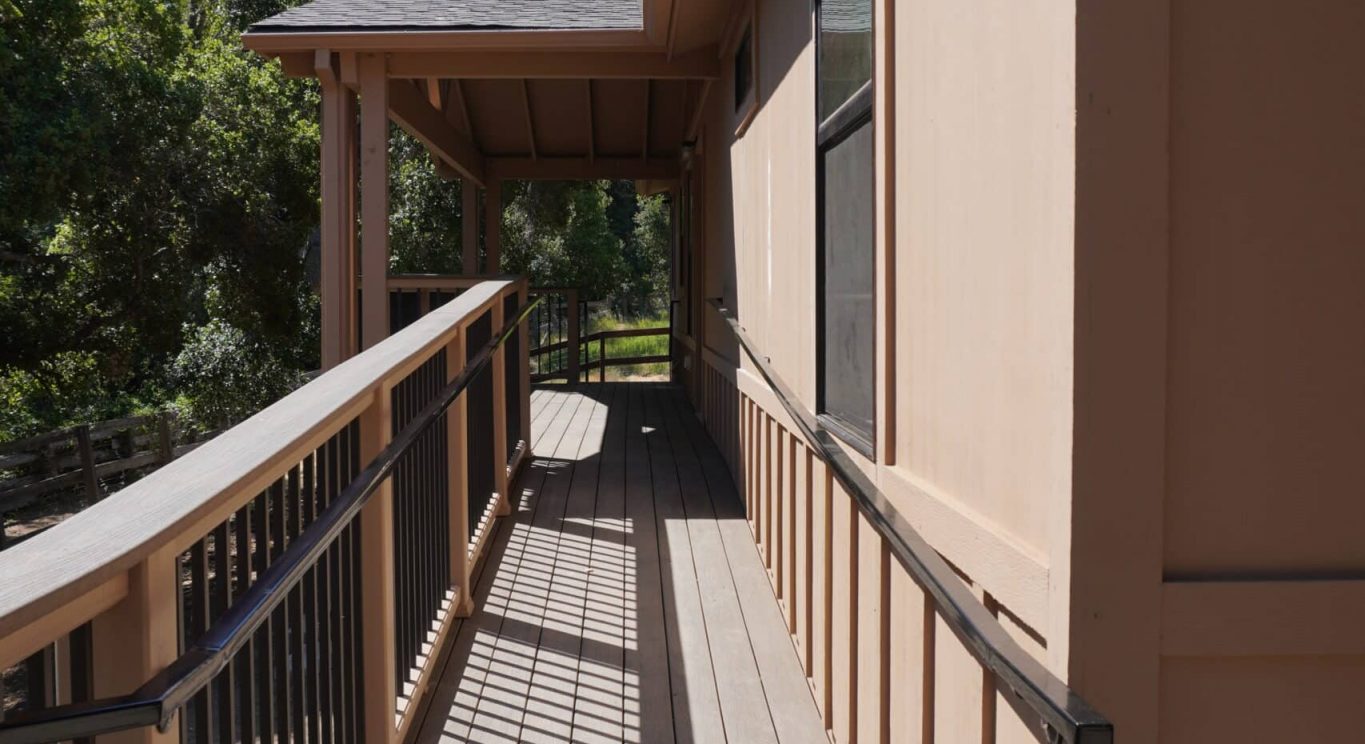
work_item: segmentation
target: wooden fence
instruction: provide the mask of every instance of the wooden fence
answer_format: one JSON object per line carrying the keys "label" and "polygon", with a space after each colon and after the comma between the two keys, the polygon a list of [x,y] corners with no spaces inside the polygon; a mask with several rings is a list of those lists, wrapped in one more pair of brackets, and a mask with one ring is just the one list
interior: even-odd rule
{"label": "wooden fence", "polygon": [[4,549],[9,541],[5,527],[6,517],[46,496],[67,492],[80,495],[88,503],[95,503],[130,479],[167,463],[199,446],[217,432],[200,433],[183,426],[175,412],[164,411],[156,414],[116,419],[77,426],[0,445],[0,550]]}

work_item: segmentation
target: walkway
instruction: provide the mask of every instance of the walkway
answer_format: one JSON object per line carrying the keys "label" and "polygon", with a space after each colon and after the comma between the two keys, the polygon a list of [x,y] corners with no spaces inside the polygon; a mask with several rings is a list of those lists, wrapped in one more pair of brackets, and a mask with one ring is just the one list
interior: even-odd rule
{"label": "walkway", "polygon": [[445,650],[444,668],[418,729],[417,742],[700,742],[825,744],[827,740],[725,464],[676,387],[654,382],[541,387],[533,392],[533,458],[518,483],[519,507],[500,527],[476,587],[478,612],[459,627]]}

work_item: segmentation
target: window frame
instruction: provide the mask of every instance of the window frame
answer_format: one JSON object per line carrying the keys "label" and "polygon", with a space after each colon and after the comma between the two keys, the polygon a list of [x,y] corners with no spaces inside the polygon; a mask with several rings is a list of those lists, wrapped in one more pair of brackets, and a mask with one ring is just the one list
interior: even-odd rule
{"label": "window frame", "polygon": [[[876,150],[875,91],[876,75],[875,66],[869,72],[868,80],[833,112],[822,120],[823,101],[821,59],[821,0],[814,0],[815,36],[815,110],[816,134],[814,143],[816,175],[815,214],[816,226],[816,415],[818,420],[841,441],[865,457],[875,460],[878,421],[877,396],[880,374],[876,360],[881,341],[876,324],[875,309],[880,298],[876,276],[876,237],[879,232],[874,212],[869,231],[872,236],[873,277],[870,289],[873,307],[871,378],[872,399],[870,429],[866,432],[859,430],[835,413],[826,411],[826,255],[826,156],[834,148],[867,126],[875,142],[868,178],[873,180],[873,194],[875,199]],[[875,20],[872,29],[872,39],[875,46]],[[875,5],[876,0],[867,0]]]}
{"label": "window frame", "polygon": [[[730,58],[731,98],[734,105],[732,114],[735,124],[734,139],[742,137],[756,116],[758,109],[758,92],[760,81],[760,74],[758,48],[759,44],[759,31],[757,3],[750,0],[737,15],[738,23],[733,22],[725,37],[724,58]],[[738,80],[736,76],[738,57],[746,41],[749,61],[749,88],[741,98],[737,89]]]}

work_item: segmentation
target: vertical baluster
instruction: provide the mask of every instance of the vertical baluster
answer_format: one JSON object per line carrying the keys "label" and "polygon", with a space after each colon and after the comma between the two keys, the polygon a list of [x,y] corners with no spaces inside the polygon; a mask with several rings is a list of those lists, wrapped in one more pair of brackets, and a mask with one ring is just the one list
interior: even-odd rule
{"label": "vertical baluster", "polygon": [[[324,553],[305,575],[302,582],[305,638],[305,649],[303,657],[307,664],[305,678],[305,702],[304,707],[308,728],[307,742],[320,742],[320,691],[323,683],[320,671],[322,667],[321,648],[319,642],[322,619],[319,612],[317,580],[327,560]],[[302,466],[302,521],[305,527],[310,526],[316,521],[319,511],[316,453],[305,456]]]}
{"label": "vertical baluster", "polygon": [[[69,636],[69,647],[70,701],[74,703],[86,702],[94,699],[93,686],[93,637],[91,623],[87,622],[72,630]],[[93,738],[75,738],[72,744],[93,744]]]}
{"label": "vertical baluster", "polygon": [[[323,742],[335,742],[335,718],[338,708],[336,704],[339,687],[336,677],[340,661],[340,652],[336,630],[339,607],[336,605],[338,568],[337,563],[339,548],[338,540],[334,540],[328,547],[317,569],[317,580],[319,684],[319,736]],[[336,486],[336,476],[332,469],[336,460],[338,433],[319,448],[315,465],[317,472],[317,497],[319,510],[325,509],[331,502]]]}
{"label": "vertical baluster", "polygon": [[[253,698],[254,664],[256,652],[256,643],[254,635],[246,646],[235,655],[233,663],[236,686],[236,702],[240,712],[239,720],[242,742],[252,742],[255,737],[255,704]],[[251,567],[252,545],[251,512],[252,502],[240,507],[234,518],[236,561],[236,578],[233,595],[235,600],[240,598],[251,585]]]}
{"label": "vertical baluster", "polygon": [[[213,532],[214,547],[213,564],[214,571],[213,590],[213,606],[210,613],[212,619],[219,617],[227,610],[232,601],[231,570],[232,553],[229,520],[225,520]],[[233,714],[234,708],[234,687],[233,668],[229,665],[219,674],[214,683],[216,697],[213,712],[217,725],[215,738],[221,742],[232,742],[236,740],[236,727]]]}
{"label": "vertical baluster", "polygon": [[[280,604],[272,613],[272,647],[273,653],[272,682],[275,699],[276,728],[281,738],[287,739],[290,731],[291,703],[289,672],[289,618],[286,602]],[[287,547],[287,513],[286,478],[281,478],[270,487],[271,515],[270,523],[271,545],[270,554],[272,562],[277,561]]]}
{"label": "vertical baluster", "polygon": [[[364,690],[365,666],[364,642],[365,636],[365,621],[362,611],[364,596],[361,588],[363,579],[360,569],[366,559],[363,548],[363,536],[359,522],[353,522],[349,528],[350,536],[349,547],[349,584],[347,588],[349,605],[348,622],[349,639],[347,689],[352,712],[348,722],[348,741],[360,741],[366,732],[367,715],[362,694]],[[360,468],[360,421],[353,421],[348,434],[345,452],[348,457],[347,483],[354,479]],[[381,675],[385,671],[380,666],[378,671]]]}
{"label": "vertical baluster", "polygon": [[[276,697],[273,681],[272,665],[274,656],[272,643],[275,621],[273,616],[266,619],[257,631],[254,643],[257,648],[257,658],[255,664],[255,693],[258,704],[258,726],[260,739],[266,742],[274,741],[275,724],[274,705]],[[252,510],[255,566],[257,577],[269,567],[271,549],[270,504],[268,491],[256,497]]]}
{"label": "vertical baluster", "polygon": [[[205,537],[194,544],[190,550],[190,580],[188,601],[190,606],[190,631],[186,637],[186,646],[194,642],[208,629],[210,621],[208,564],[207,545],[209,538]],[[194,695],[190,708],[191,714],[186,724],[190,727],[191,741],[209,743],[212,728],[211,713],[213,692],[211,686],[206,686]]]}
{"label": "vertical baluster", "polygon": [[[286,599],[287,619],[286,623],[288,646],[289,698],[291,705],[291,719],[294,741],[305,741],[306,729],[303,688],[304,684],[304,669],[303,644],[304,622],[302,602],[302,586],[299,582],[290,591]],[[303,527],[302,516],[302,490],[301,465],[296,465],[287,473],[286,512],[287,543],[293,543],[298,537]]]}

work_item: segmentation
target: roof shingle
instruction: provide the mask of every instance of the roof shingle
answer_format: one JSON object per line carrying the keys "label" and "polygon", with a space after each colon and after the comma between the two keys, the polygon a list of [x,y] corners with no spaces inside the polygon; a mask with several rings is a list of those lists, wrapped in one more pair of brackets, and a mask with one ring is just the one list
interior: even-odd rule
{"label": "roof shingle", "polygon": [[642,0],[315,0],[254,24],[249,30],[254,33],[338,31],[456,30],[635,30],[643,27]]}

